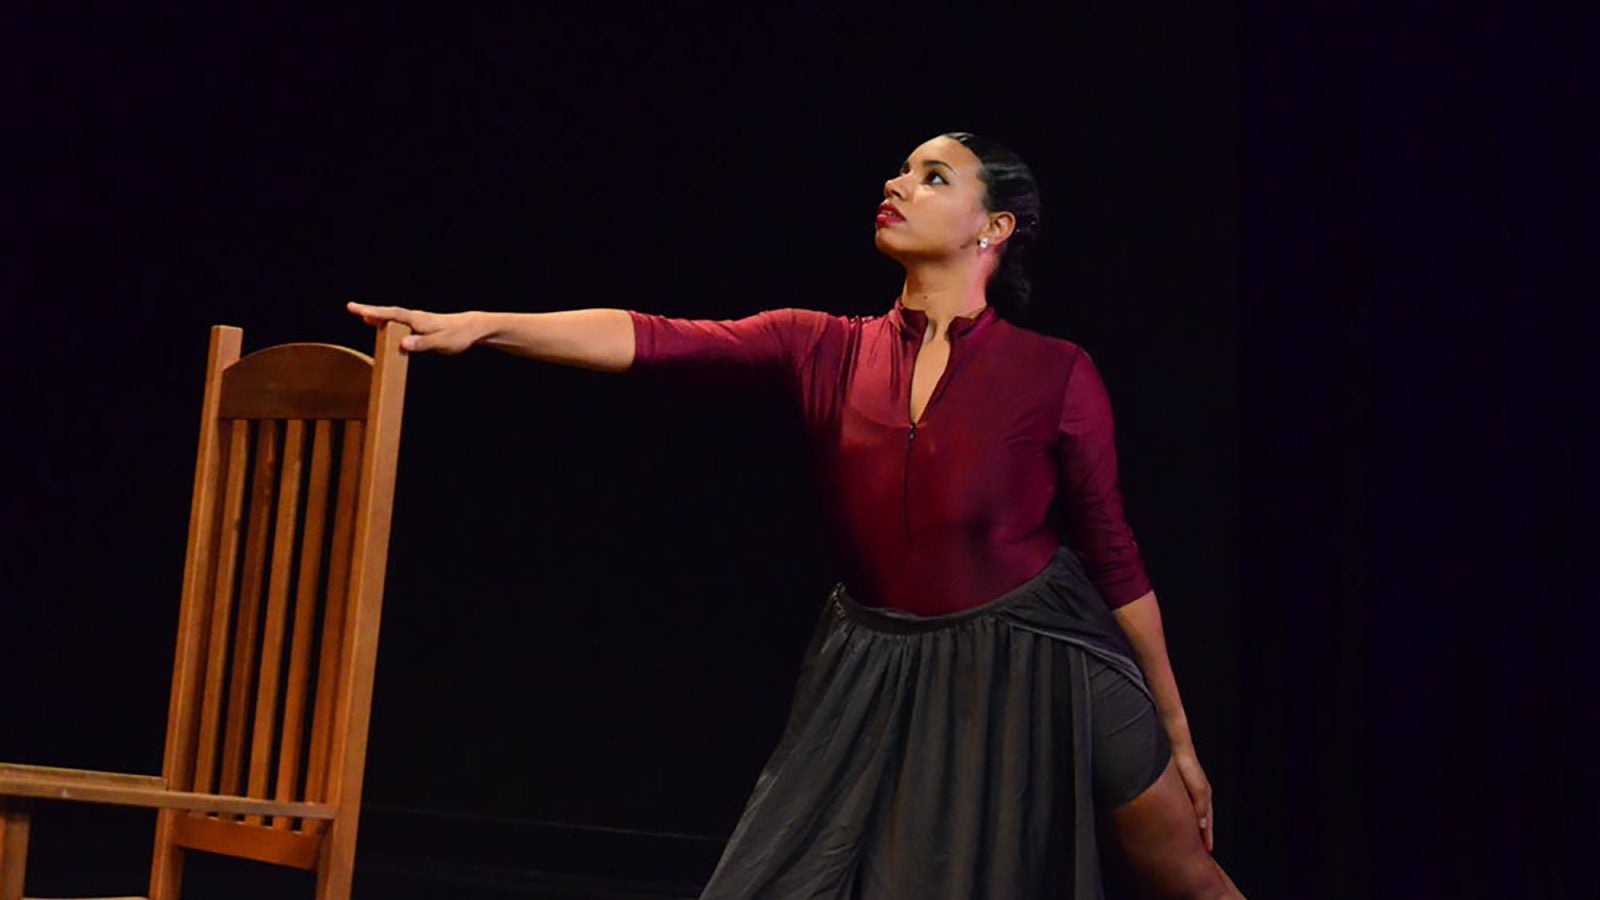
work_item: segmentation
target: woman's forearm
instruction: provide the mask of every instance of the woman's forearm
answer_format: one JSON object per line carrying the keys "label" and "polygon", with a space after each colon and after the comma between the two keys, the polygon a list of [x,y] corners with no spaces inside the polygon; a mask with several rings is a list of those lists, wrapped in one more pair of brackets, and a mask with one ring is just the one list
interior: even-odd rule
{"label": "woman's forearm", "polygon": [[1150,687],[1169,739],[1175,748],[1192,748],[1193,741],[1166,647],[1160,611],[1156,596],[1153,590],[1113,611],[1131,644],[1138,662]]}
{"label": "woman's forearm", "polygon": [[538,360],[604,372],[624,372],[631,366],[634,358],[634,328],[630,314],[622,309],[593,308],[543,313],[507,313],[477,312],[469,314],[474,317],[475,344]]}

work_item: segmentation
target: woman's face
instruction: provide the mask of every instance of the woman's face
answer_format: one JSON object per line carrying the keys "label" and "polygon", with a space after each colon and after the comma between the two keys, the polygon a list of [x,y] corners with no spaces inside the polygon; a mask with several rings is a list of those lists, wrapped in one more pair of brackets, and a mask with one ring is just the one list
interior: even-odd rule
{"label": "woman's face", "polygon": [[917,259],[946,259],[959,254],[976,253],[978,237],[987,235],[992,215],[984,208],[985,187],[979,176],[980,163],[975,154],[957,140],[941,136],[919,145],[901,166],[898,174],[886,181],[876,221],[876,245],[884,254],[904,263]]}

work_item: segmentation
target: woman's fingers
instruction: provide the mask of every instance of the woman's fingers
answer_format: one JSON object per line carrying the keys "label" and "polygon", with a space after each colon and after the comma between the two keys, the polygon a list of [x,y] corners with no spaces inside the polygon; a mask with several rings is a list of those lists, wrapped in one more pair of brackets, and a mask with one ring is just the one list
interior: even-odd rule
{"label": "woman's fingers", "polygon": [[398,307],[369,305],[350,301],[346,308],[372,326],[388,321],[396,321],[408,326],[413,333],[401,339],[401,348],[408,352],[421,352],[434,351],[449,355],[459,353],[470,347],[474,341],[470,313],[438,314]]}
{"label": "woman's fingers", "polygon": [[360,316],[368,325],[378,325],[386,321],[396,321],[414,328],[418,314],[414,311],[403,308],[391,306],[378,306],[359,303],[352,301],[347,303],[347,309],[354,314]]}
{"label": "woman's fingers", "polygon": [[1208,852],[1212,851],[1214,846],[1214,822],[1212,792],[1208,779],[1192,751],[1183,751],[1175,754],[1177,767],[1188,790],[1196,813],[1198,826],[1202,834]]}
{"label": "woman's fingers", "polygon": [[1214,825],[1209,787],[1192,795],[1198,823],[1201,832],[1208,851],[1212,850]]}

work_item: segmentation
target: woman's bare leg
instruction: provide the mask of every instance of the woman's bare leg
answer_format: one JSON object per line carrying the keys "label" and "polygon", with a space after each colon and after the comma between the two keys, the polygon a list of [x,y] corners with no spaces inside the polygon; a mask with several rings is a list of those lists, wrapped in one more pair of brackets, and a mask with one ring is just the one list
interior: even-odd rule
{"label": "woman's bare leg", "polygon": [[1189,795],[1174,764],[1170,761],[1156,782],[1132,800],[1113,810],[1111,815],[1119,842],[1135,874],[1153,897],[1178,899],[1222,898],[1243,900],[1243,896],[1220,866],[1205,848]]}

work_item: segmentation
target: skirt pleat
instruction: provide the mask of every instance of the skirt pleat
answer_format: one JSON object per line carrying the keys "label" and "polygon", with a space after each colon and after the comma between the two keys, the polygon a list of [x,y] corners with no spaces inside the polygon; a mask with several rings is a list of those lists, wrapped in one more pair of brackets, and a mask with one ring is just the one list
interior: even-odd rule
{"label": "skirt pleat", "polygon": [[779,898],[906,900],[1102,897],[1095,829],[1089,658],[1093,656],[1127,674],[1149,694],[1119,627],[1069,549],[1062,547],[1047,567],[1019,588],[974,609],[934,618],[860,606],[840,584],[832,590],[806,652],[784,732],[761,774],[715,872],[701,895],[704,900]]}

